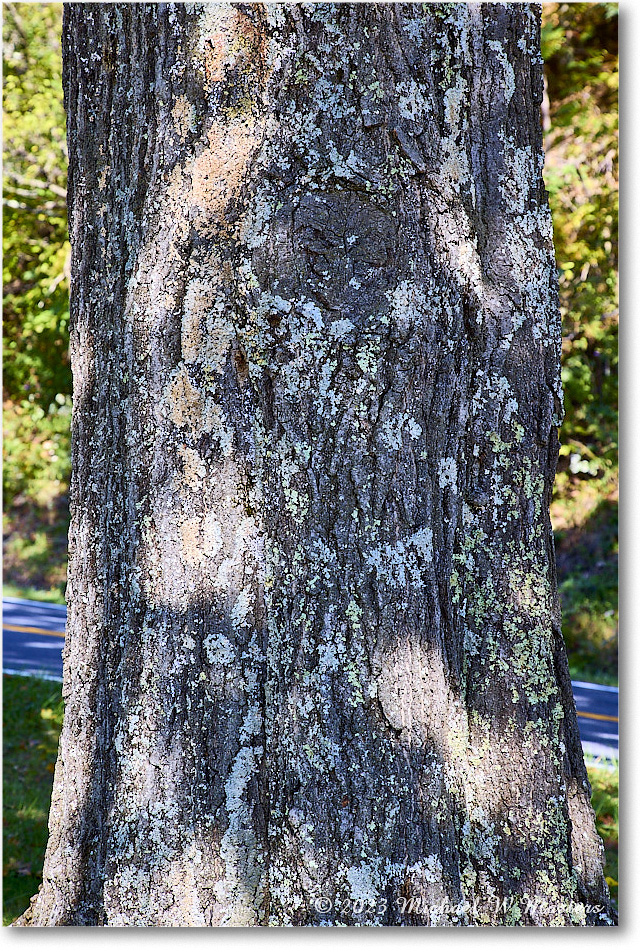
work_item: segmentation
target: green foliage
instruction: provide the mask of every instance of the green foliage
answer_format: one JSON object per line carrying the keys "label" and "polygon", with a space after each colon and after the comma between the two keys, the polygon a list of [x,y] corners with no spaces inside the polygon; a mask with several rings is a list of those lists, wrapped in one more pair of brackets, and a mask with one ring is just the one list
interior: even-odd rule
{"label": "green foliage", "polygon": [[66,214],[66,167],[65,120],[62,97],[60,36],[62,8],[60,4],[5,3],[3,13],[4,82],[3,87],[3,191],[4,197],[3,260],[4,310],[3,407],[4,411],[3,486],[8,540],[5,550],[5,576],[25,587],[44,586],[58,599],[64,590],[66,547],[64,540],[68,519],[64,503],[69,480],[71,377],[68,356],[68,269],[69,249]]}
{"label": "green foliage", "polygon": [[560,279],[560,299],[563,328],[562,367],[566,415],[560,434],[561,450],[552,514],[558,548],[558,573],[563,614],[563,627],[573,676],[611,683],[617,678],[617,645],[618,307],[617,255],[618,251],[618,88],[617,3],[551,3],[543,6],[542,42],[549,101],[549,115],[544,117],[546,161],[545,176],[553,216],[554,236]]}
{"label": "green foliage", "polygon": [[[4,286],[4,350],[3,377],[6,438],[3,485],[8,504],[20,492],[38,495],[47,480],[67,481],[68,475],[68,439],[71,378],[68,356],[68,244],[66,213],[66,170],[65,119],[62,99],[60,34],[62,6],[55,4],[4,4],[3,168],[4,176],[3,282]],[[47,451],[46,442],[53,442],[54,451]]]}
{"label": "green foliage", "polygon": [[[617,276],[618,231],[618,111],[617,4],[557,3],[543,6],[542,44],[550,103],[550,128],[545,132],[546,164],[545,176],[553,215],[555,245],[560,273],[560,299],[563,324],[562,377],[565,389],[566,418],[561,433],[562,470],[569,473],[571,483],[586,477],[601,477],[617,464],[618,281]],[[568,491],[570,486],[562,479],[557,491]]]}
{"label": "green foliage", "polygon": [[42,869],[47,837],[47,823],[58,742],[62,724],[63,708],[60,685],[49,681],[26,677],[4,675],[3,680],[3,920],[5,927],[27,908],[42,879]]}
{"label": "green foliage", "polygon": [[13,405],[6,408],[4,429],[5,469],[5,499],[12,503],[18,496],[27,497],[32,501],[46,503],[53,494],[57,494],[68,481],[69,467],[71,399],[63,394],[56,394],[55,411],[47,412],[38,405]]}

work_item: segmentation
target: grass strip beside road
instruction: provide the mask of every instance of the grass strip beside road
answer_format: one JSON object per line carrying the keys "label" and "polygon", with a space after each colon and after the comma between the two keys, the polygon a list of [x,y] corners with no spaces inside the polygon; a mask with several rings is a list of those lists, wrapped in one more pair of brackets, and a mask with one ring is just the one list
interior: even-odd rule
{"label": "grass strip beside road", "polygon": [[605,855],[604,873],[614,902],[618,905],[619,864],[618,857],[619,835],[619,767],[616,763],[608,763],[604,765],[587,763],[587,771],[592,790],[591,802],[596,815],[596,827],[604,843]]}
{"label": "grass strip beside road", "polygon": [[66,602],[64,594],[57,590],[42,590],[38,587],[20,586],[5,582],[3,585],[3,598],[12,598],[46,603],[50,603],[64,606]]}

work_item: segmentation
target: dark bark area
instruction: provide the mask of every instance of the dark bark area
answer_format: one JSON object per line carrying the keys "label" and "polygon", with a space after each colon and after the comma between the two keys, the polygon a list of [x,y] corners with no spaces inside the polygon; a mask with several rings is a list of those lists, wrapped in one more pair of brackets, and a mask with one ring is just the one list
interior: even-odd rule
{"label": "dark bark area", "polygon": [[541,166],[539,26],[535,7],[461,4],[180,5],[70,4],[64,16],[64,78],[69,135],[74,401],[70,616],[65,663],[66,714],[56,774],[43,887],[23,925],[600,925],[612,923],[559,623],[549,510],[561,409],[556,273]]}

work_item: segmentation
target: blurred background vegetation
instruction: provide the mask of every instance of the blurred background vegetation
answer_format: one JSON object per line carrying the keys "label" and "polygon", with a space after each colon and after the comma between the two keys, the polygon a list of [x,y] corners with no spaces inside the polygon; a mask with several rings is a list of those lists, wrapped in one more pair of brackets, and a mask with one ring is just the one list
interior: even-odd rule
{"label": "blurred background vegetation", "polygon": [[543,5],[542,43],[547,91],[543,112],[546,161],[545,176],[553,217],[563,328],[562,369],[566,415],[560,434],[561,453],[551,514],[557,542],[558,575],[563,615],[563,628],[573,677],[615,685],[617,680],[618,601],[617,597],[618,413],[618,11],[617,3],[555,3]]}
{"label": "blurred background vegetation", "polygon": [[[573,678],[616,684],[617,669],[617,494],[618,476],[617,435],[618,321],[617,282],[618,72],[616,3],[544,3],[542,39],[547,91],[542,112],[547,160],[545,174],[553,212],[563,324],[563,371],[567,415],[560,434],[562,449],[551,514],[556,536],[564,631]],[[68,243],[65,206],[66,166],[65,123],[61,89],[60,4],[4,3],[4,275],[4,594],[64,602],[67,548],[71,389],[68,355]],[[4,790],[4,920],[8,923],[26,907],[39,882],[47,833],[46,823],[62,708],[58,684],[7,676],[4,680],[5,747]],[[614,897],[617,893],[618,769],[590,769],[598,828],[606,844],[606,872]]]}
{"label": "blurred background vegetation", "polygon": [[[617,418],[618,353],[617,252],[618,94],[617,3],[554,3],[544,4],[542,38],[547,91],[542,112],[547,156],[545,173],[554,219],[564,337],[562,358],[567,416],[560,434],[562,447],[552,514],[558,549],[558,569],[566,638],[573,677],[614,684],[617,676]],[[65,203],[66,171],[65,122],[61,89],[60,4],[4,4],[4,475],[4,535],[5,593],[63,602],[65,591],[71,400],[71,376],[68,358],[68,244]]]}
{"label": "blurred background vegetation", "polygon": [[4,521],[3,525],[5,593],[63,601],[65,591],[71,406],[71,375],[68,356],[68,271],[69,251],[66,214],[66,165],[65,119],[61,87],[60,4],[5,4],[3,12],[4,81],[3,86],[3,278],[4,294],[3,403],[4,426],[3,469]]}

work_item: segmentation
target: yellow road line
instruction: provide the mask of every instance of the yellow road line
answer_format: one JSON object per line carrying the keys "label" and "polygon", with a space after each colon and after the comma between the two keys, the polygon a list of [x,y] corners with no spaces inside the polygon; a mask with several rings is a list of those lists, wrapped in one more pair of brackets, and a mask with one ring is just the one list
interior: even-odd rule
{"label": "yellow road line", "polygon": [[56,637],[60,637],[64,638],[65,634],[64,631],[55,631],[26,626],[7,624],[3,624],[3,629],[20,632],[29,633],[33,633]]}
{"label": "yellow road line", "polygon": [[619,718],[617,717],[599,714],[593,714],[585,712],[578,712],[577,715],[579,717],[587,718],[604,721],[615,722],[619,722]]}

